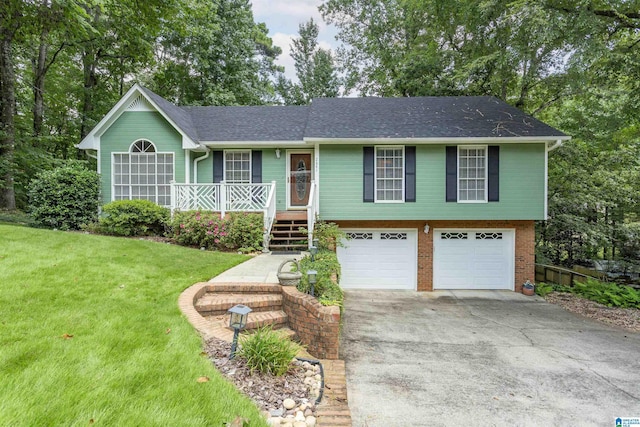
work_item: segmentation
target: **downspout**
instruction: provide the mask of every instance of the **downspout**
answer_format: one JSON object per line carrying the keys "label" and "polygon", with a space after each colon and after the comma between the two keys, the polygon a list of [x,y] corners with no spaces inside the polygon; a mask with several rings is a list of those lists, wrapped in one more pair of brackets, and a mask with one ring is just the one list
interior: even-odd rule
{"label": "downspout", "polygon": [[558,139],[552,146],[546,145],[546,149],[544,167],[544,180],[545,178],[544,187],[544,219],[548,221],[548,161],[548,157],[549,153],[562,145],[562,140]]}
{"label": "downspout", "polygon": [[208,147],[204,147],[206,148],[206,154],[195,159],[194,160],[193,165],[193,169],[194,179],[193,177],[194,184],[197,184],[198,178],[198,163],[203,160],[207,159],[210,155],[211,151]]}

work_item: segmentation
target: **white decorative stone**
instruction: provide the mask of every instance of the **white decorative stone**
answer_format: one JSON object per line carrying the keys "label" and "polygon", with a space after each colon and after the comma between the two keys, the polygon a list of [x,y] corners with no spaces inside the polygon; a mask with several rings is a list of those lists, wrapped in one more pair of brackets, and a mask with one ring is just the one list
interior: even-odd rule
{"label": "white decorative stone", "polygon": [[313,427],[315,426],[317,421],[315,417],[313,416],[307,416],[305,422],[308,427]]}
{"label": "white decorative stone", "polygon": [[315,378],[316,381],[321,381],[322,378],[320,374],[316,374],[314,378]]}
{"label": "white decorative stone", "polygon": [[304,412],[305,417],[311,416],[313,415],[313,411],[309,408],[307,408]]}
{"label": "white decorative stone", "polygon": [[304,403],[299,406],[299,410],[304,412],[308,407],[308,404],[306,403]]}
{"label": "white decorative stone", "polygon": [[310,363],[305,361],[305,363],[304,361],[302,365],[303,367],[303,368],[307,369],[311,369],[312,365]]}
{"label": "white decorative stone", "polygon": [[293,427],[293,424],[290,422],[286,422],[283,424],[281,424],[281,427]]}
{"label": "white decorative stone", "polygon": [[283,401],[283,406],[287,409],[289,410],[294,408],[296,405],[295,401],[292,399],[288,398]]}
{"label": "white decorative stone", "polygon": [[316,374],[311,370],[307,370],[305,373],[305,376],[308,377],[312,377]]}
{"label": "white decorative stone", "polygon": [[301,411],[297,411],[295,418],[296,421],[305,421],[305,417],[303,412]]}
{"label": "white decorative stone", "polygon": [[272,417],[267,419],[267,424],[272,427],[281,427],[282,419],[281,417]]}
{"label": "white decorative stone", "polygon": [[307,426],[306,422],[302,421],[296,421],[293,425],[293,427],[307,427]]}

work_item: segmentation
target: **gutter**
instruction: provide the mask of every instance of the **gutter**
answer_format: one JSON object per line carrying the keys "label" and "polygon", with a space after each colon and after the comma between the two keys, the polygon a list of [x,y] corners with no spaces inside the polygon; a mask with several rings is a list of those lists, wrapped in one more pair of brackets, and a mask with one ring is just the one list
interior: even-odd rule
{"label": "gutter", "polygon": [[194,179],[194,184],[197,184],[198,178],[198,163],[203,160],[207,159],[210,155],[211,153],[211,149],[205,146],[206,151],[204,156],[201,156],[195,159],[194,158],[193,169],[194,174],[193,181]]}
{"label": "gutter", "polygon": [[548,147],[547,151],[549,152],[555,150],[555,149],[560,147],[563,143],[563,140],[559,139],[552,145],[553,146]]}

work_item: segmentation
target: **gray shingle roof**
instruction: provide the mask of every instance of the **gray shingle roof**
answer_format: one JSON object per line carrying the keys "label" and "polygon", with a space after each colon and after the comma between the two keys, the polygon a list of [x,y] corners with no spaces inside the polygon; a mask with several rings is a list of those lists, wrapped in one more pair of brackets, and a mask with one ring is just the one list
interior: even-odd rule
{"label": "gray shingle roof", "polygon": [[146,88],[142,87],[141,88],[151,99],[153,101],[171,118],[177,126],[195,142],[199,142],[199,136],[193,124],[190,114],[182,108],[175,105]]}
{"label": "gray shingle roof", "polygon": [[356,138],[443,138],[567,137],[563,133],[526,114],[520,110],[494,97],[482,96],[475,97],[347,98],[315,98],[309,106],[236,106],[178,107],[145,88],[141,88],[193,141],[301,141],[305,138],[345,139]]}
{"label": "gray shingle roof", "polygon": [[402,98],[322,98],[313,100],[305,133],[305,137],[328,138],[425,138],[514,137],[565,136],[566,135],[494,97],[480,96],[478,97],[424,97]]}
{"label": "gray shingle roof", "polygon": [[183,107],[185,111],[189,113],[200,137],[201,141],[303,141],[304,132],[307,122],[309,106],[214,106],[212,107]]}

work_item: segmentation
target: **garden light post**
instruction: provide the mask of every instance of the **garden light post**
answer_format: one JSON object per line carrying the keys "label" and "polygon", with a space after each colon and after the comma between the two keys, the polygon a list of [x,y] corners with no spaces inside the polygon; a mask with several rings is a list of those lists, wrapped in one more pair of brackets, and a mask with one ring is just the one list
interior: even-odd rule
{"label": "garden light post", "polygon": [[310,252],[312,262],[315,262],[315,256],[316,256],[318,252],[318,248],[315,244],[316,240],[314,240],[314,246],[313,244],[310,248],[309,246],[309,254]]}
{"label": "garden light post", "polygon": [[252,309],[244,305],[238,304],[229,309],[227,313],[230,313],[230,321],[229,326],[234,329],[234,333],[230,355],[229,359],[234,359],[236,351],[239,331],[245,327],[247,323],[248,315],[252,310]]}
{"label": "garden light post", "polygon": [[308,279],[310,286],[310,292],[311,296],[315,297],[315,285],[317,281],[317,271],[315,270],[308,270],[307,273]]}

